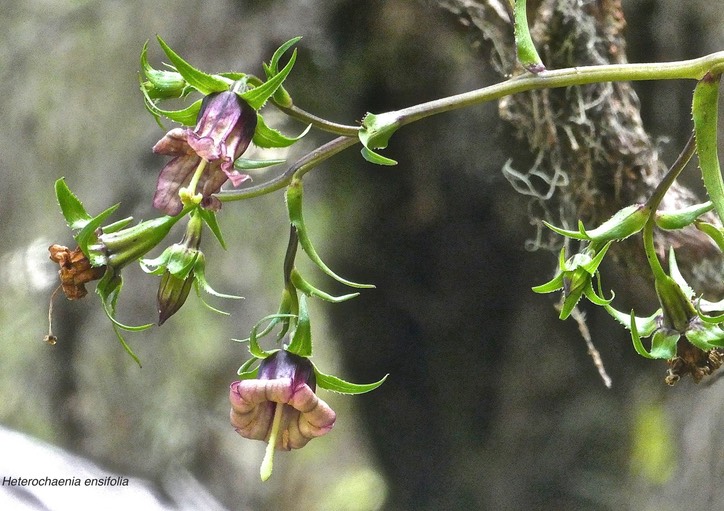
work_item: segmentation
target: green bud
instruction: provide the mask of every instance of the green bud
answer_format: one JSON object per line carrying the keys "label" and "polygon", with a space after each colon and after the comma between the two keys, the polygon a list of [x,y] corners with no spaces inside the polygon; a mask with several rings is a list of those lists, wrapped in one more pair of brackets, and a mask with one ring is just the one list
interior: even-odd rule
{"label": "green bud", "polygon": [[674,211],[658,211],[655,216],[655,221],[658,227],[667,230],[672,230],[681,229],[695,222],[699,216],[713,209],[713,205],[711,201],[694,205]]}
{"label": "green bud", "polygon": [[164,239],[172,227],[182,215],[166,216],[142,222],[132,227],[109,233],[102,233],[97,236],[97,242],[89,246],[89,258],[94,266],[105,264],[117,270],[138,259],[144,255]]}
{"label": "green bud", "polygon": [[586,230],[582,222],[579,221],[579,228],[578,232],[559,228],[545,222],[544,223],[547,227],[560,235],[575,239],[603,242],[614,241],[620,241],[642,230],[650,214],[650,208],[645,204],[638,204],[628,206],[622,209],[598,227],[590,231]]}
{"label": "green bud", "polygon": [[684,333],[689,325],[690,320],[696,316],[696,312],[691,301],[685,294],[679,285],[670,276],[664,276],[655,280],[655,289],[662,307],[665,326],[666,326],[680,333]]}
{"label": "green bud", "polygon": [[184,279],[175,276],[167,270],[163,274],[157,295],[157,304],[159,315],[158,325],[162,325],[165,321],[179,310],[185,302],[188,296],[194,280],[193,276],[189,276]]}

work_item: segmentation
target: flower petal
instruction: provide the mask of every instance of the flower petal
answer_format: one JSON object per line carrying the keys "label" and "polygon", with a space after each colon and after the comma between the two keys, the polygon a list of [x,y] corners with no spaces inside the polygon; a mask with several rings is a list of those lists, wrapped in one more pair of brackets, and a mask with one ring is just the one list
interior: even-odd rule
{"label": "flower petal", "polygon": [[193,155],[178,156],[167,163],[159,175],[153,200],[153,206],[171,216],[179,214],[184,207],[179,196],[179,189],[189,183],[196,169],[201,161],[200,157]]}

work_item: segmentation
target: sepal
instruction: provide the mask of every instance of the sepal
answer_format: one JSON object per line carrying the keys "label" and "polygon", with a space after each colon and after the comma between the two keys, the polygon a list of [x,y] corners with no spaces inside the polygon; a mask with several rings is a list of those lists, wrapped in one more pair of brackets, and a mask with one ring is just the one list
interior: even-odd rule
{"label": "sepal", "polygon": [[674,211],[657,211],[654,218],[657,226],[662,229],[669,230],[674,230],[681,229],[694,223],[698,217],[712,210],[714,206],[710,200],[704,203],[694,205]]}
{"label": "sepal", "polygon": [[401,125],[398,112],[386,112],[388,113],[378,114],[367,113],[362,121],[362,126],[358,133],[358,137],[363,145],[362,154],[365,159],[370,162],[375,164],[391,166],[397,164],[397,161],[385,157],[375,152],[374,149],[383,149],[387,147],[390,138]]}
{"label": "sepal", "polygon": [[293,227],[296,229],[300,245],[312,262],[320,268],[323,272],[337,281],[350,287],[359,288],[374,288],[374,285],[356,283],[343,278],[334,273],[321,259],[317,253],[309,237],[305,224],[303,216],[302,207],[303,185],[300,179],[294,178],[287,187],[286,192],[286,202],[290,221]]}
{"label": "sepal", "polygon": [[157,36],[157,40],[165,53],[171,61],[174,67],[189,85],[204,95],[208,95],[212,93],[228,90],[233,82],[218,75],[210,75],[193,67],[170,48],[160,36]]}
{"label": "sepal", "polygon": [[257,112],[257,123],[255,132],[252,141],[257,146],[263,148],[282,148],[291,146],[305,136],[310,130],[312,126],[311,124],[299,135],[295,137],[288,137],[277,130],[269,127],[265,122],[262,115]]}
{"label": "sepal", "polygon": [[334,376],[323,373],[314,366],[314,371],[316,378],[316,382],[319,387],[333,392],[350,395],[356,395],[366,393],[376,389],[384,383],[388,376],[388,374],[376,382],[368,384],[357,384],[346,381]]}
{"label": "sepal", "polygon": [[619,211],[598,227],[590,231],[586,230],[582,222],[579,221],[577,232],[575,231],[558,228],[547,222],[543,222],[547,227],[560,235],[574,239],[601,242],[620,241],[642,230],[649,216],[650,212],[649,207],[644,204],[638,204],[625,207]]}

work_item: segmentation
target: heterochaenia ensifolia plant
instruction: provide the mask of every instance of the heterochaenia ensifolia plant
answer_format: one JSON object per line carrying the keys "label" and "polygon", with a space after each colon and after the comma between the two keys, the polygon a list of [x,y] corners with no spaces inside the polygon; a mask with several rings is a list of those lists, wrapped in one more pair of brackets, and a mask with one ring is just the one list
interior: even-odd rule
{"label": "heterochaenia ensifolia plant", "polygon": [[[315,249],[303,217],[303,176],[336,154],[361,142],[363,157],[374,164],[393,165],[397,162],[379,154],[397,129],[425,117],[530,90],[615,81],[680,79],[698,80],[693,95],[694,135],[648,201],[626,207],[595,229],[563,230],[548,224],[554,232],[582,243],[577,253],[570,255],[561,250],[558,272],[552,280],[532,289],[539,294],[562,290],[561,320],[572,314],[582,296],[602,307],[630,331],[636,352],[645,357],[669,360],[668,384],[688,373],[697,381],[721,365],[724,354],[724,303],[705,300],[687,285],[678,269],[673,248],[669,252],[667,273],[655,252],[653,237],[655,229],[680,229],[694,224],[724,251],[724,231],[719,223],[702,220],[702,215],[712,212],[724,220],[724,186],[717,156],[716,133],[719,77],[724,70],[724,52],[682,62],[590,66],[546,71],[533,45],[525,17],[525,1],[515,2],[515,36],[519,60],[525,72],[498,84],[391,112],[365,115],[359,127],[326,121],[297,107],[283,85],[296,61],[296,49],[282,67],[282,59],[301,38],[286,41],[263,67],[265,78],[234,72],[208,74],[188,64],[159,37],[158,41],[170,63],[162,70],[149,65],[146,44],[141,53],[141,90],[147,109],[160,124],[163,117],[179,124],[160,139],[152,151],[170,158],[160,172],[152,201],[164,215],[132,225],[132,217],[109,223],[117,204],[92,217],[61,177],[55,184],[57,199],[78,247],[72,250],[60,245],[50,246],[51,258],[60,265],[61,288],[69,300],[83,298],[87,282],[97,281],[96,291],[120,343],[140,367],[140,363],[122,333],[147,329],[154,325],[128,326],[115,316],[122,285],[122,268],[138,261],[146,272],[161,276],[157,298],[159,326],[181,309],[192,287],[222,298],[238,298],[216,292],[205,278],[206,259],[201,249],[202,232],[208,229],[224,249],[227,245],[216,217],[224,203],[249,199],[284,188],[290,230],[288,247],[283,265],[283,286],[278,310],[255,324],[245,342],[251,356],[240,368],[230,388],[231,423],[240,435],[268,443],[260,475],[265,480],[271,475],[273,451],[299,448],[332,428],[337,415],[315,392],[317,387],[345,394],[367,393],[382,384],[387,376],[372,384],[354,384],[320,371],[312,361],[312,333],[307,297],[313,297],[335,303],[354,298],[359,292],[334,296],[312,285],[295,266],[298,246],[324,274],[349,287],[363,289],[374,287],[338,277],[322,260]],[[661,308],[645,318],[615,310],[602,290],[599,268],[612,244],[640,232]],[[275,148],[291,146],[313,128],[336,135],[333,139],[298,159],[268,181],[249,185],[256,169],[287,163],[282,160],[251,160],[243,156],[248,147]],[[677,211],[658,210],[663,196],[695,152],[710,201]],[[268,126],[260,112],[267,103],[306,125],[300,136],[287,136]],[[172,227],[179,222],[187,224],[182,241],[168,245],[157,258],[144,258],[165,241]],[[196,99],[182,110],[164,110],[159,105],[167,99]],[[259,341],[270,338],[273,348],[263,349]],[[650,349],[645,347],[642,338],[651,337]],[[56,342],[51,330],[45,340]]]}

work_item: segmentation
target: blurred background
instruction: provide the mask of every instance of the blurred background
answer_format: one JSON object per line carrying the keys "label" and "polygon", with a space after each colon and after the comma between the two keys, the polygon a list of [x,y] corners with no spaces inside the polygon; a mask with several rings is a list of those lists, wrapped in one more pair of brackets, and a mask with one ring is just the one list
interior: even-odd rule
{"label": "blurred background", "polygon": [[[283,41],[301,34],[297,64],[286,85],[298,105],[327,119],[353,125],[368,111],[381,112],[480,87],[500,80],[458,19],[432,2],[395,0],[195,1],[6,0],[0,19],[0,110],[4,120],[0,136],[0,292],[0,424],[90,459],[109,471],[147,479],[171,500],[182,501],[176,480],[193,477],[225,508],[234,510],[647,509],[714,509],[724,506],[721,381],[664,386],[665,363],[645,361],[633,351],[628,334],[604,314],[584,306],[593,338],[614,385],[605,388],[574,322],[558,322],[553,297],[532,294],[530,287],[552,277],[556,255],[524,248],[535,232],[528,219],[526,198],[516,194],[500,173],[505,161],[521,151],[492,103],[422,121],[397,132],[384,154],[401,162],[394,168],[371,166],[353,149],[330,160],[305,178],[305,214],[321,257],[340,275],[378,287],[343,305],[311,302],[316,364],[324,371],[361,383],[391,375],[379,390],[356,398],[319,392],[339,414],[334,432],[298,451],[277,455],[273,477],[262,485],[257,474],[265,444],[241,439],[228,424],[228,386],[246,357],[246,348],[230,339],[244,338],[259,319],[276,311],[282,286],[281,266],[288,228],[282,193],[225,205],[219,218],[229,246],[224,253],[209,235],[203,244],[209,282],[220,292],[244,295],[242,302],[209,300],[232,316],[216,316],[193,297],[162,327],[126,337],[144,364],[140,370],[120,347],[93,291],[78,303],[57,298],[54,313],[55,347],[44,343],[49,297],[57,284],[56,267],[46,258],[50,243],[73,244],[55,201],[52,183],[62,175],[92,215],[119,201],[117,217],[151,218],[154,182],[165,160],[149,150],[164,133],[145,110],[138,87],[139,51],[150,40],[149,58],[157,68],[164,59],[153,38],[158,34],[191,63],[209,72],[237,70],[263,76],[261,65]],[[724,49],[724,13],[705,0],[624,0],[630,61],[679,60]],[[646,129],[658,141],[662,159],[670,163],[688,135],[691,83],[637,84]],[[130,266],[119,304],[119,318],[131,324],[153,322],[158,279]],[[603,270],[622,307],[652,312],[657,306],[644,278],[608,266]],[[292,160],[330,138],[314,131],[283,156]],[[304,128],[267,107],[267,123],[293,135]],[[311,281],[335,293],[345,291],[310,266],[299,265]],[[0,443],[0,456],[23,456]],[[181,227],[168,240],[181,240]]]}

